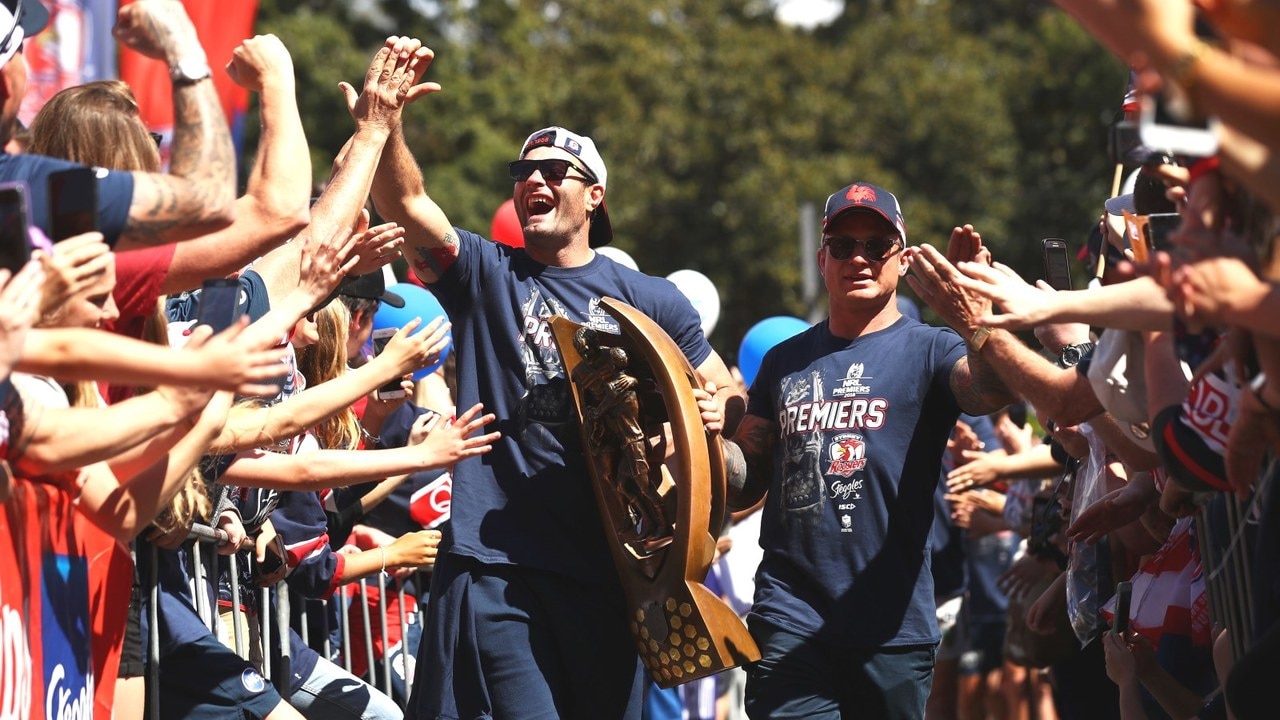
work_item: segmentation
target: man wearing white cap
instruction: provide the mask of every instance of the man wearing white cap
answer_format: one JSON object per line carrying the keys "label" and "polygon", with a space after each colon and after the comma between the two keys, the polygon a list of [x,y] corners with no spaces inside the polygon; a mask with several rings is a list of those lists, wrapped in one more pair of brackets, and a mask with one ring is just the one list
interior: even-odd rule
{"label": "man wearing white cap", "polygon": [[[169,174],[98,170],[98,226],[114,249],[162,244],[199,235],[231,223],[236,187],[234,148],[204,51],[182,4],[173,0],[139,0],[120,9],[115,34],[122,44],[150,57],[167,61],[172,76],[175,125]],[[27,67],[22,51],[23,42],[45,28],[50,14],[40,0],[0,0],[0,147],[6,146],[14,135],[19,109],[26,91]],[[50,216],[47,186],[50,173],[78,166],[64,160],[28,154],[12,154],[0,151],[0,182],[22,182],[26,184],[31,224],[50,235]]]}
{"label": "man wearing white cap", "polygon": [[[597,307],[600,297],[617,297],[647,314],[671,336],[703,378],[722,388],[720,403],[732,396],[729,371],[702,334],[699,315],[673,283],[628,269],[592,250],[613,238],[606,205],[607,168],[592,139],[559,126],[532,132],[509,167],[515,208],[523,229],[525,248],[511,248],[455,227],[425,192],[421,174],[397,127],[385,147],[372,191],[379,214],[406,227],[407,254],[416,273],[435,293],[453,321],[459,406],[480,402],[497,415],[502,438],[483,462],[466,460],[455,468],[451,536],[447,534],[435,570],[417,677],[407,717],[640,718],[642,670],[626,623],[624,595],[612,563],[585,465],[585,454],[573,416],[568,379],[547,321],[557,314],[603,332],[618,332],[617,322]],[[429,61],[431,52],[415,40],[392,38],[387,42]],[[720,407],[703,413],[710,430],[719,428]]]}

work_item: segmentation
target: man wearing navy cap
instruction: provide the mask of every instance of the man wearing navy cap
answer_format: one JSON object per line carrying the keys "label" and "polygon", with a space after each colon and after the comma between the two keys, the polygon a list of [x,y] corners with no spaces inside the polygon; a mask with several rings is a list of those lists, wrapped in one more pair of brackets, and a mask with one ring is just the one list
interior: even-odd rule
{"label": "man wearing navy cap", "polygon": [[[981,416],[1013,399],[991,372],[967,355],[965,342],[953,331],[923,324],[899,311],[897,285],[909,266],[905,222],[896,196],[881,187],[858,181],[831,195],[827,200],[817,261],[828,291],[829,319],[767,351],[749,393],[747,412],[732,441],[724,441],[730,477],[730,509],[750,507],[767,492],[761,523],[762,560],[749,625],[764,657],[748,670],[747,711],[752,718],[809,717],[922,718],[940,636],[936,620],[928,538],[934,514],[933,498],[948,437],[962,411]],[[979,236],[968,227],[952,231],[955,253],[969,260],[981,250]]]}
{"label": "man wearing navy cap", "polygon": [[[453,323],[459,408],[480,402],[497,415],[502,437],[483,461],[464,460],[455,467],[451,533],[441,545],[408,718],[639,718],[643,689],[641,666],[627,624],[625,600],[606,542],[573,410],[567,374],[550,330],[548,319],[556,314],[603,332],[618,332],[617,322],[597,306],[602,297],[618,298],[645,313],[667,332],[704,379],[721,388],[720,403],[733,395],[731,375],[702,333],[699,315],[672,282],[633,271],[592,250],[613,239],[605,199],[610,177],[593,139],[556,125],[531,133],[508,168],[525,245],[515,249],[453,226],[423,188],[423,176],[396,128],[383,151],[372,194],[380,215],[406,228],[406,254],[415,272],[437,296]],[[394,37],[387,42],[429,61],[431,52],[416,42]]]}

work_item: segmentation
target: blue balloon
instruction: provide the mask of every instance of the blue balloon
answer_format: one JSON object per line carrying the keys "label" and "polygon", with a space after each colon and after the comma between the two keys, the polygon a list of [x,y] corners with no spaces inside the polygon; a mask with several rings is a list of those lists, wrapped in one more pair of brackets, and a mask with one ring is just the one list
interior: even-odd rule
{"label": "blue balloon", "polygon": [[748,387],[753,383],[763,357],[767,351],[780,342],[796,335],[810,327],[809,323],[799,318],[787,316],[775,316],[760,321],[750,328],[741,341],[738,356],[738,367]]}
{"label": "blue balloon", "polygon": [[[428,290],[415,284],[405,282],[389,286],[387,290],[400,296],[405,300],[405,307],[397,308],[384,302],[380,303],[375,314],[373,326],[375,330],[389,328],[401,328],[415,318],[421,318],[422,322],[415,334],[420,333],[438,317],[444,317],[448,321],[447,314],[435,296]],[[429,375],[439,368],[447,358],[452,348],[451,330],[447,338],[447,343],[437,362],[413,373],[412,378],[417,381]]]}

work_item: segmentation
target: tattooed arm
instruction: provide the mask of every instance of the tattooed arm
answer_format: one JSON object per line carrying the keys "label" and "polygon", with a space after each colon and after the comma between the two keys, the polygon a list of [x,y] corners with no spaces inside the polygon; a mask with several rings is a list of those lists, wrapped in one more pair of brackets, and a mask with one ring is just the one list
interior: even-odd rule
{"label": "tattooed arm", "polygon": [[[184,80],[173,83],[175,123],[169,174],[134,172],[134,188],[128,219],[117,250],[162,244],[192,237],[229,225],[234,216],[236,159],[227,123],[211,78],[192,81]],[[173,0],[140,0],[120,9],[115,32],[122,44],[146,56],[165,61],[169,67],[206,59],[194,28],[182,4]]]}
{"label": "tattooed arm", "polygon": [[999,396],[1001,391],[1016,394],[1030,403],[1046,418],[1065,426],[1078,424],[1102,412],[1102,408],[1086,375],[1075,368],[1060,368],[1023,343],[1020,339],[1007,331],[997,330],[992,332],[979,350],[970,349],[968,355],[956,363],[951,373],[951,387],[962,408],[972,414],[981,414],[992,402],[1001,403],[995,407],[1012,402],[1011,398]]}
{"label": "tattooed arm", "polygon": [[777,440],[778,429],[774,423],[755,415],[748,414],[743,417],[732,440],[721,439],[725,461],[727,485],[727,509],[733,511],[749,508],[758,503],[768,490],[772,480],[774,447]]}
{"label": "tattooed arm", "polygon": [[[459,239],[445,213],[426,193],[422,172],[408,147],[402,123],[397,119],[386,142],[372,187],[372,197],[379,214],[405,228],[406,256],[416,275],[426,283],[433,283],[457,260],[459,249]],[[420,79],[433,58],[433,51],[410,40],[410,51],[414,58],[415,82]],[[408,97],[407,102],[411,102],[422,95],[440,88],[434,82],[414,86],[424,88],[425,92]],[[392,44],[398,38],[389,38],[388,45]]]}
{"label": "tattooed arm", "polygon": [[950,385],[957,402],[964,411],[972,415],[985,415],[995,411],[1017,400],[1018,396],[1007,388],[994,368],[977,352],[972,351],[953,365],[950,375]]}

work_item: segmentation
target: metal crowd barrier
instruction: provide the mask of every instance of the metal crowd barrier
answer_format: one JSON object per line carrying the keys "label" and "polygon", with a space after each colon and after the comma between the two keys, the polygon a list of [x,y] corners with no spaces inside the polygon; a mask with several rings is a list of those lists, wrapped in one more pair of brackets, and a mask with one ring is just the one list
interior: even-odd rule
{"label": "metal crowd barrier", "polygon": [[1217,493],[1208,503],[1201,505],[1196,518],[1196,533],[1201,555],[1201,564],[1211,622],[1222,626],[1229,635],[1233,663],[1248,650],[1253,638],[1254,604],[1252,581],[1253,568],[1252,561],[1253,549],[1248,530],[1256,526],[1257,505],[1268,490],[1270,479],[1277,468],[1274,461],[1260,476],[1250,499],[1242,502],[1232,493]]}
{"label": "metal crowd barrier", "polygon": [[[387,572],[377,575],[379,604],[382,610],[379,620],[383,647],[381,682],[374,669],[380,665],[375,657],[367,578],[359,579],[355,594],[350,596],[340,590],[328,601],[308,599],[301,607],[299,633],[304,643],[310,645],[310,613],[318,610],[325,630],[321,654],[326,660],[335,657],[330,642],[329,603],[337,603],[341,644],[341,665],[352,674],[350,611],[352,602],[359,600],[367,671],[360,678],[394,700],[397,696],[393,689],[386,603],[387,591]],[[261,592],[257,637],[247,637],[245,617],[239,603],[231,602],[233,650],[246,659],[262,658],[260,673],[273,684],[284,699],[289,700],[292,658],[288,634],[291,610],[287,584],[283,580]],[[213,634],[221,640],[221,619],[216,603],[216,569],[217,553],[209,550],[229,542],[225,531],[197,523],[190,531],[189,575],[198,615]],[[149,661],[146,680],[149,703],[149,717],[154,718],[159,707],[159,661],[157,549],[150,545],[151,575],[146,579],[149,607],[147,644]],[[411,610],[405,610],[406,595],[402,585],[396,590],[404,692],[398,702],[406,708],[414,677],[409,666],[410,651],[407,645],[410,624],[423,625],[421,604],[416,602]],[[229,578],[233,597],[239,598],[238,556],[232,553],[229,557]],[[414,577],[420,593],[428,586],[429,578],[420,572]],[[272,637],[279,638],[279,660],[273,664]],[[252,547],[252,541],[247,541],[241,548]],[[414,623],[410,622],[409,611],[414,614]]]}

